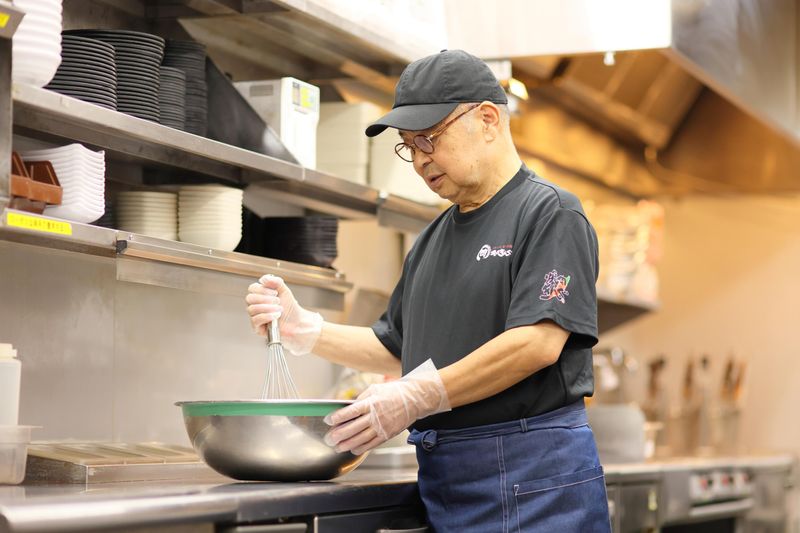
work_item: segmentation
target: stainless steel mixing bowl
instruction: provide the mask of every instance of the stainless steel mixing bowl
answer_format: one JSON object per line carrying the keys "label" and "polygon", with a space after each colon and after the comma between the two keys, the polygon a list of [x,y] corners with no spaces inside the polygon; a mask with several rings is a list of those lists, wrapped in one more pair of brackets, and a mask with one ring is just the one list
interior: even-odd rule
{"label": "stainless steel mixing bowl", "polygon": [[194,449],[209,466],[221,474],[240,480],[265,481],[291,481],[331,479],[351,471],[365,459],[366,455],[356,456],[349,452],[339,453],[324,443],[323,438],[330,427],[322,421],[325,415],[351,403],[346,401],[320,400],[245,400],[241,401],[202,401],[176,402],[182,409],[186,428]]}

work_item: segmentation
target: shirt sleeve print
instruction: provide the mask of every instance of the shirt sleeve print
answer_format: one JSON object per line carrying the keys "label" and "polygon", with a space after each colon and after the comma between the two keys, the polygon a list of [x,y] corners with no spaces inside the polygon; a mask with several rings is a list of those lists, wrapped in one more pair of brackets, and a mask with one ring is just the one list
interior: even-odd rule
{"label": "shirt sleeve print", "polygon": [[533,324],[548,319],[553,321],[572,334],[568,343],[576,347],[593,346],[597,341],[597,308],[595,284],[598,272],[597,239],[593,229],[582,213],[566,208],[556,208],[549,217],[539,222],[528,234],[516,258],[506,329]]}

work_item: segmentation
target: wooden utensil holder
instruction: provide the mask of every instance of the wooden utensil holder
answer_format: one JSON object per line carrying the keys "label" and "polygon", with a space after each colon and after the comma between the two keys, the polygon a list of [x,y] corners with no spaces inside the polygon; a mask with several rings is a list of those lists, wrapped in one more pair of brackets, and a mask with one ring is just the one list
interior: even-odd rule
{"label": "wooden utensil holder", "polygon": [[48,161],[32,162],[25,163],[17,152],[12,152],[12,167],[10,185],[10,192],[11,200],[9,204],[10,208],[41,214],[47,205],[59,205],[62,201],[63,190],[59,182],[52,164]]}

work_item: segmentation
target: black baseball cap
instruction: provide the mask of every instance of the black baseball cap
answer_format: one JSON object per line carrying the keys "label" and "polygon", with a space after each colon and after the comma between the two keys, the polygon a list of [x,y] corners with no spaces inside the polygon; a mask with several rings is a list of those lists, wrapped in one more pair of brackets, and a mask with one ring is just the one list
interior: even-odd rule
{"label": "black baseball cap", "polygon": [[378,135],[388,127],[404,130],[415,131],[428,129],[447,117],[460,103],[489,101],[498,104],[508,104],[505,92],[486,63],[480,59],[462,50],[444,50],[439,53],[425,57],[410,64],[403,71],[396,87],[393,109],[387,114],[366,128],[365,133],[370,137]]}

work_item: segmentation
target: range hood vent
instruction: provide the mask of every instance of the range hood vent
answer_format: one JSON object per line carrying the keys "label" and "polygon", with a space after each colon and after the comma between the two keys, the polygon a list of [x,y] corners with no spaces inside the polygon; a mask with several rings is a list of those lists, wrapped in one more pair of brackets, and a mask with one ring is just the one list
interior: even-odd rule
{"label": "range hood vent", "polygon": [[681,122],[701,91],[703,85],[656,50],[615,53],[613,65],[606,64],[604,57],[599,55],[587,55],[575,57],[566,61],[563,71],[553,79],[553,84],[542,88],[540,94],[546,94],[586,120],[604,129],[610,129],[615,136],[622,138],[631,137],[646,145],[661,149],[667,146],[675,130]]}
{"label": "range hood vent", "polygon": [[[459,10],[448,28],[451,48],[465,48],[486,59],[511,59],[515,77],[525,82],[531,95],[530,109],[541,110],[541,101],[552,103],[619,142],[627,157],[617,151],[600,157],[602,140],[582,151],[596,154],[594,168],[590,157],[576,162],[576,126],[569,133],[543,119],[521,119],[530,123],[528,137],[522,141],[530,152],[563,162],[572,159],[580,172],[634,195],[701,193],[800,193],[800,29],[800,8],[795,0],[606,0],[599,4],[594,0],[508,0],[505,5],[508,14],[496,30],[485,17],[478,0],[446,0],[449,9]],[[545,143],[540,137],[543,131],[558,138]],[[553,157],[553,145],[569,147]]]}

